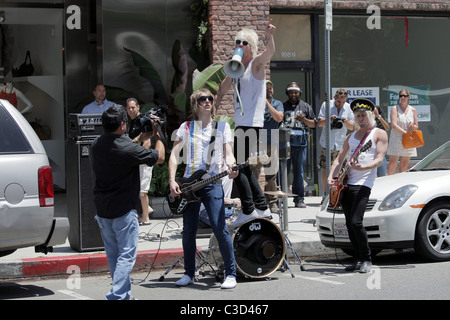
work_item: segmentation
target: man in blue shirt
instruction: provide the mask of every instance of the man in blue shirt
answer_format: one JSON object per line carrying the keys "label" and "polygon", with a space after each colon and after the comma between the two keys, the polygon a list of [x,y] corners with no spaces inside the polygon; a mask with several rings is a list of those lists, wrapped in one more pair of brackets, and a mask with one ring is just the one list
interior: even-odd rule
{"label": "man in blue shirt", "polygon": [[101,114],[107,109],[111,106],[114,105],[114,102],[108,101],[106,98],[106,90],[103,84],[97,84],[93,92],[95,99],[93,102],[85,106],[82,111],[82,114]]}

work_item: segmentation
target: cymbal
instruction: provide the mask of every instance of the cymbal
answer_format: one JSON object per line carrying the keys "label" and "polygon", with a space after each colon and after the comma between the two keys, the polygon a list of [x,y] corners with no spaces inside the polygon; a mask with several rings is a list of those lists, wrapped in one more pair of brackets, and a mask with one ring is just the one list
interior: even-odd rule
{"label": "cymbal", "polygon": [[272,195],[278,197],[289,196],[287,197],[297,196],[297,194],[282,192],[284,191],[277,190],[279,191],[268,191],[264,192],[265,194]]}

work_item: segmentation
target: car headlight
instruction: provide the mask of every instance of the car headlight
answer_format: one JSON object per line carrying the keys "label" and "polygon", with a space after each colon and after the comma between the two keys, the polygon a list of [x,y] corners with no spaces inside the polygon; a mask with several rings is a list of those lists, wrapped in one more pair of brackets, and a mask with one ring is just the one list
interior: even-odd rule
{"label": "car headlight", "polygon": [[418,186],[414,185],[406,185],[396,190],[391,193],[384,199],[379,208],[380,211],[383,211],[395,209],[401,207],[412,195],[418,188]]}

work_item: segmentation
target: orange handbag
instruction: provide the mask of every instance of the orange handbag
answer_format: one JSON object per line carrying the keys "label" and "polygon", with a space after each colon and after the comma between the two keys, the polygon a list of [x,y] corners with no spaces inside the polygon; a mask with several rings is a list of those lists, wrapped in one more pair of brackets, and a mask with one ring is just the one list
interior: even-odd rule
{"label": "orange handbag", "polygon": [[423,135],[421,130],[413,130],[415,131],[403,133],[402,142],[404,149],[417,148],[424,146],[424,142]]}

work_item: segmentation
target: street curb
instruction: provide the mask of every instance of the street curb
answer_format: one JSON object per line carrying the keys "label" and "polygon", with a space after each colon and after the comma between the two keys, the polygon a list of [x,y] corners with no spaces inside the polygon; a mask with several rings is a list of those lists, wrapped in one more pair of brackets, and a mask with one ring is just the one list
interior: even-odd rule
{"label": "street curb", "polygon": [[[0,263],[0,279],[44,277],[55,276],[68,276],[77,273],[82,274],[109,273],[109,268],[108,261],[105,253],[94,253],[92,254],[82,254],[74,256],[65,256],[33,258],[26,258],[18,262]],[[170,268],[175,263],[183,256],[183,251],[181,247],[176,249],[169,249],[138,251],[136,261],[133,272],[144,270],[162,270]],[[318,241],[293,242],[293,249],[301,258],[310,257],[326,256],[334,253],[334,249],[326,248]],[[294,258],[292,252],[286,248],[286,253],[288,258]],[[202,252],[206,255],[208,250]],[[202,251],[200,247],[198,251]],[[183,267],[181,263],[179,267]]]}
{"label": "street curb", "polygon": [[[17,278],[25,278],[70,275],[75,272],[83,274],[102,273],[109,272],[109,267],[107,258],[105,253],[99,254],[88,254],[72,256],[47,257],[22,259],[21,261],[9,263],[0,263],[0,278],[4,279]],[[174,264],[183,254],[183,250],[181,249],[166,249],[156,250],[138,251],[135,265],[133,271],[151,268],[156,269],[168,268]]]}

